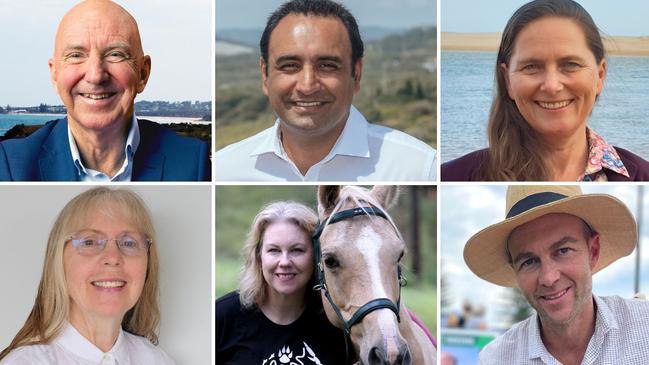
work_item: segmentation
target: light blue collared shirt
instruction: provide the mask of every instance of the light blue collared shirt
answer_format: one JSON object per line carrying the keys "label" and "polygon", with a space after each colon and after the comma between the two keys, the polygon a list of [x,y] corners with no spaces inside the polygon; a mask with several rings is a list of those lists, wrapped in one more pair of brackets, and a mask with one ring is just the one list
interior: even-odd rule
{"label": "light blue collared shirt", "polygon": [[78,178],[79,181],[94,182],[129,181],[131,181],[133,165],[133,159],[136,151],[139,145],[140,135],[137,119],[133,114],[131,127],[127,136],[125,147],[125,159],[119,171],[111,178],[102,172],[87,168],[83,164],[74,138],[68,123],[68,133],[69,145],[75,167],[77,168]]}

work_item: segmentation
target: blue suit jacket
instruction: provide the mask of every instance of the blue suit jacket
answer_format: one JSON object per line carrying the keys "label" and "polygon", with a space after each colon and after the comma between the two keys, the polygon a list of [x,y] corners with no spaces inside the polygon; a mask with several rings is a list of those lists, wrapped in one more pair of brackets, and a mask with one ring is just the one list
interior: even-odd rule
{"label": "blue suit jacket", "polygon": [[[138,119],[140,134],[140,141],[134,157],[132,176],[132,181],[202,181],[211,179],[211,169],[208,144],[195,138],[183,137],[165,127],[150,121]],[[48,122],[41,128],[26,138],[6,140],[0,143],[0,181],[78,181],[78,173],[73,161],[69,146],[67,130],[67,118]]]}

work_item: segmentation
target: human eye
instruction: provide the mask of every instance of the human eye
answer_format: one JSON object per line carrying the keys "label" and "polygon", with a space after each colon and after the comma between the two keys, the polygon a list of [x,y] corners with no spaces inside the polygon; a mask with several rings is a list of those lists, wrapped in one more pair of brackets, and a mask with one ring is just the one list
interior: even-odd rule
{"label": "human eye", "polygon": [[540,71],[541,70],[541,66],[540,65],[535,63],[530,63],[532,64],[526,64],[521,67],[521,71],[526,74],[534,74]]}
{"label": "human eye", "polygon": [[574,61],[568,61],[563,64],[563,69],[567,72],[574,72],[579,70],[583,66],[579,63]]}
{"label": "human eye", "polygon": [[529,269],[535,265],[538,261],[538,259],[536,258],[528,258],[524,260],[523,260],[520,262],[518,267],[519,271]]}
{"label": "human eye", "polygon": [[120,245],[122,248],[135,249],[139,248],[139,242],[135,239],[131,237],[127,236],[123,237],[119,240]]}
{"label": "human eye", "polygon": [[559,256],[565,256],[569,254],[572,250],[572,248],[568,247],[562,247],[556,250],[556,255]]}
{"label": "human eye", "polygon": [[98,241],[96,239],[92,238],[78,238],[80,239],[75,239],[73,240],[73,244],[78,247],[93,247],[97,245],[98,245]]}
{"label": "human eye", "polygon": [[294,72],[298,70],[299,70],[300,65],[296,62],[286,62],[278,65],[278,69],[285,72]]}
{"label": "human eye", "polygon": [[338,64],[334,62],[324,62],[322,63],[321,63],[319,68],[323,71],[330,72],[336,71],[340,68]]}
{"label": "human eye", "polygon": [[86,56],[83,52],[79,51],[73,51],[66,53],[64,56],[64,61],[68,62],[69,63],[75,64],[83,62],[86,58]]}
{"label": "human eye", "polygon": [[112,50],[105,55],[105,59],[109,62],[120,62],[125,60],[129,58],[127,53],[123,51],[119,50]]}

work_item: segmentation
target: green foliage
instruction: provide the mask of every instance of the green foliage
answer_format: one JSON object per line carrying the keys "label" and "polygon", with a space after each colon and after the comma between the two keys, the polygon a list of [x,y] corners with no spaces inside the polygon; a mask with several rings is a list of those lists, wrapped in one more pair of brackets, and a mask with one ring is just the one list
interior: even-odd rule
{"label": "green foliage", "polygon": [[[365,115],[369,122],[389,126],[406,132],[436,147],[436,70],[434,70],[436,46],[436,28],[414,28],[403,34],[391,35],[377,41],[366,43],[361,89],[354,99],[354,105]],[[216,148],[219,149],[229,144],[243,139],[271,126],[276,118],[261,89],[261,79],[259,67],[259,55],[255,53],[230,56],[217,56],[216,65]]]}

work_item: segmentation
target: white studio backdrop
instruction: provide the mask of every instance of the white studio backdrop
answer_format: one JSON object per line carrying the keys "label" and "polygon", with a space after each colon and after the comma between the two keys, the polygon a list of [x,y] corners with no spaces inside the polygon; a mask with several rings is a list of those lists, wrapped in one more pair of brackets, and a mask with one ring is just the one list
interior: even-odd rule
{"label": "white studio backdrop", "polygon": [[[211,364],[212,331],[211,322],[212,305],[211,290],[211,198],[211,187],[207,185],[179,186],[152,186],[139,185],[124,187],[139,194],[145,201],[152,215],[156,231],[160,260],[161,324],[159,346],[179,364]],[[48,235],[57,215],[70,199],[93,186],[35,185],[17,186],[1,185],[0,190],[0,285],[2,292],[0,303],[0,349],[4,349],[23,325],[33,305],[41,275]]]}

